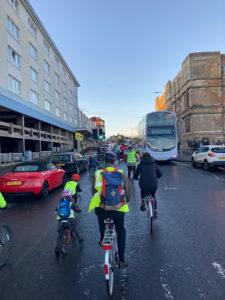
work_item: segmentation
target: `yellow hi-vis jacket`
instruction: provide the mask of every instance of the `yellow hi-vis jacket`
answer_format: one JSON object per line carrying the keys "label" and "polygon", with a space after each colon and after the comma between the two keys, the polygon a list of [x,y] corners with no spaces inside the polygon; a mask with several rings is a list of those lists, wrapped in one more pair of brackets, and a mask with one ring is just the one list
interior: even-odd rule
{"label": "yellow hi-vis jacket", "polygon": [[64,190],[69,189],[67,190],[72,190],[72,195],[73,197],[76,193],[76,188],[78,183],[75,181],[70,181],[68,182],[67,182],[64,188]]}
{"label": "yellow hi-vis jacket", "polygon": [[[101,201],[101,197],[100,197],[102,190],[102,174],[103,170],[101,169],[102,170],[97,170],[95,173],[95,188],[97,192],[94,195],[91,200],[89,207],[89,213],[94,209],[97,207],[100,207]],[[125,204],[119,209],[116,211],[125,212],[129,212],[129,208],[125,198]],[[107,167],[106,169],[109,171],[113,171],[117,168],[111,167]],[[120,173],[121,172],[123,175],[123,170],[118,169]]]}
{"label": "yellow hi-vis jacket", "polygon": [[0,208],[5,208],[7,204],[1,192],[0,194]]}
{"label": "yellow hi-vis jacket", "polygon": [[130,164],[136,164],[137,161],[136,156],[136,151],[134,150],[130,151],[128,151],[126,155],[127,155],[127,165]]}

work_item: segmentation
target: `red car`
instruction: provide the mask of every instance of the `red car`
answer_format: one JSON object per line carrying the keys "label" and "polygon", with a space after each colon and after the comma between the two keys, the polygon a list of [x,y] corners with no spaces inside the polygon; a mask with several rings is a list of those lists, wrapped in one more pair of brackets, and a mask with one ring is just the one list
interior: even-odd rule
{"label": "red car", "polygon": [[66,183],[66,178],[65,171],[61,169],[57,169],[54,164],[48,162],[38,161],[36,162],[27,162],[19,164],[14,168],[12,172],[6,174],[0,177],[0,190],[6,198],[17,196],[31,195],[39,195],[45,198],[48,196],[48,192],[53,189]]}

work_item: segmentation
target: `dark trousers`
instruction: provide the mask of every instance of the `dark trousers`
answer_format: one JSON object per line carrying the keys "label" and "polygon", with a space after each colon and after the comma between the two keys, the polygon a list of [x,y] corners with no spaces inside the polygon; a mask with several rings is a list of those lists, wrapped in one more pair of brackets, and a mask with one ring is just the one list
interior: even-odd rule
{"label": "dark trousers", "polygon": [[118,252],[120,261],[124,261],[125,246],[126,238],[126,233],[124,225],[124,212],[114,211],[106,211],[99,207],[94,209],[98,219],[100,234],[101,238],[99,239],[103,240],[105,227],[104,220],[106,218],[110,218],[114,220],[115,227],[117,234]]}
{"label": "dark trousers", "polygon": [[130,172],[132,169],[134,173],[135,170],[135,166],[127,166],[128,168],[128,177],[130,181]]}

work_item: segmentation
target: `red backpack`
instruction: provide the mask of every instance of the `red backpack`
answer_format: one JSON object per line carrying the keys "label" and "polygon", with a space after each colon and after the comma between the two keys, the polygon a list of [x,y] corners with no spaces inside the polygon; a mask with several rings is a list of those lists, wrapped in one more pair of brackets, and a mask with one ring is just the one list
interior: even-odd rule
{"label": "red backpack", "polygon": [[101,207],[106,210],[117,210],[119,209],[125,204],[124,199],[122,183],[123,183],[123,176],[121,172],[120,173],[118,169],[114,169],[113,171],[108,171],[107,169],[103,169],[103,172],[101,173],[102,177],[102,184],[101,203]]}

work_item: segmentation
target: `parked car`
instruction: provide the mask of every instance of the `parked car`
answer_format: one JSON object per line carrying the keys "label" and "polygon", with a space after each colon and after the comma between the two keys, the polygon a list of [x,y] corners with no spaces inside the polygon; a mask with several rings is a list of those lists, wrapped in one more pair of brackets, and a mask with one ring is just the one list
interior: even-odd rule
{"label": "parked car", "polygon": [[51,159],[51,162],[58,168],[60,168],[64,170],[69,175],[73,173],[78,173],[79,175],[81,171],[86,170],[87,170],[88,166],[88,162],[86,157],[85,159],[80,153],[76,152],[66,152],[64,153],[58,153],[53,155]]}
{"label": "parked car", "polygon": [[45,198],[48,196],[49,191],[57,187],[65,184],[67,178],[64,170],[57,169],[53,163],[40,161],[36,161],[34,162],[26,162],[18,164],[11,172],[4,175],[0,177],[0,190],[6,198],[17,196],[31,195],[39,195]]}
{"label": "parked car", "polygon": [[196,151],[192,154],[192,159],[191,159],[193,168],[194,167],[196,167],[200,165],[203,166],[204,170],[208,171],[209,170],[213,167],[218,167],[220,166],[225,167],[225,146],[219,145],[205,145],[203,146],[202,146]]}

